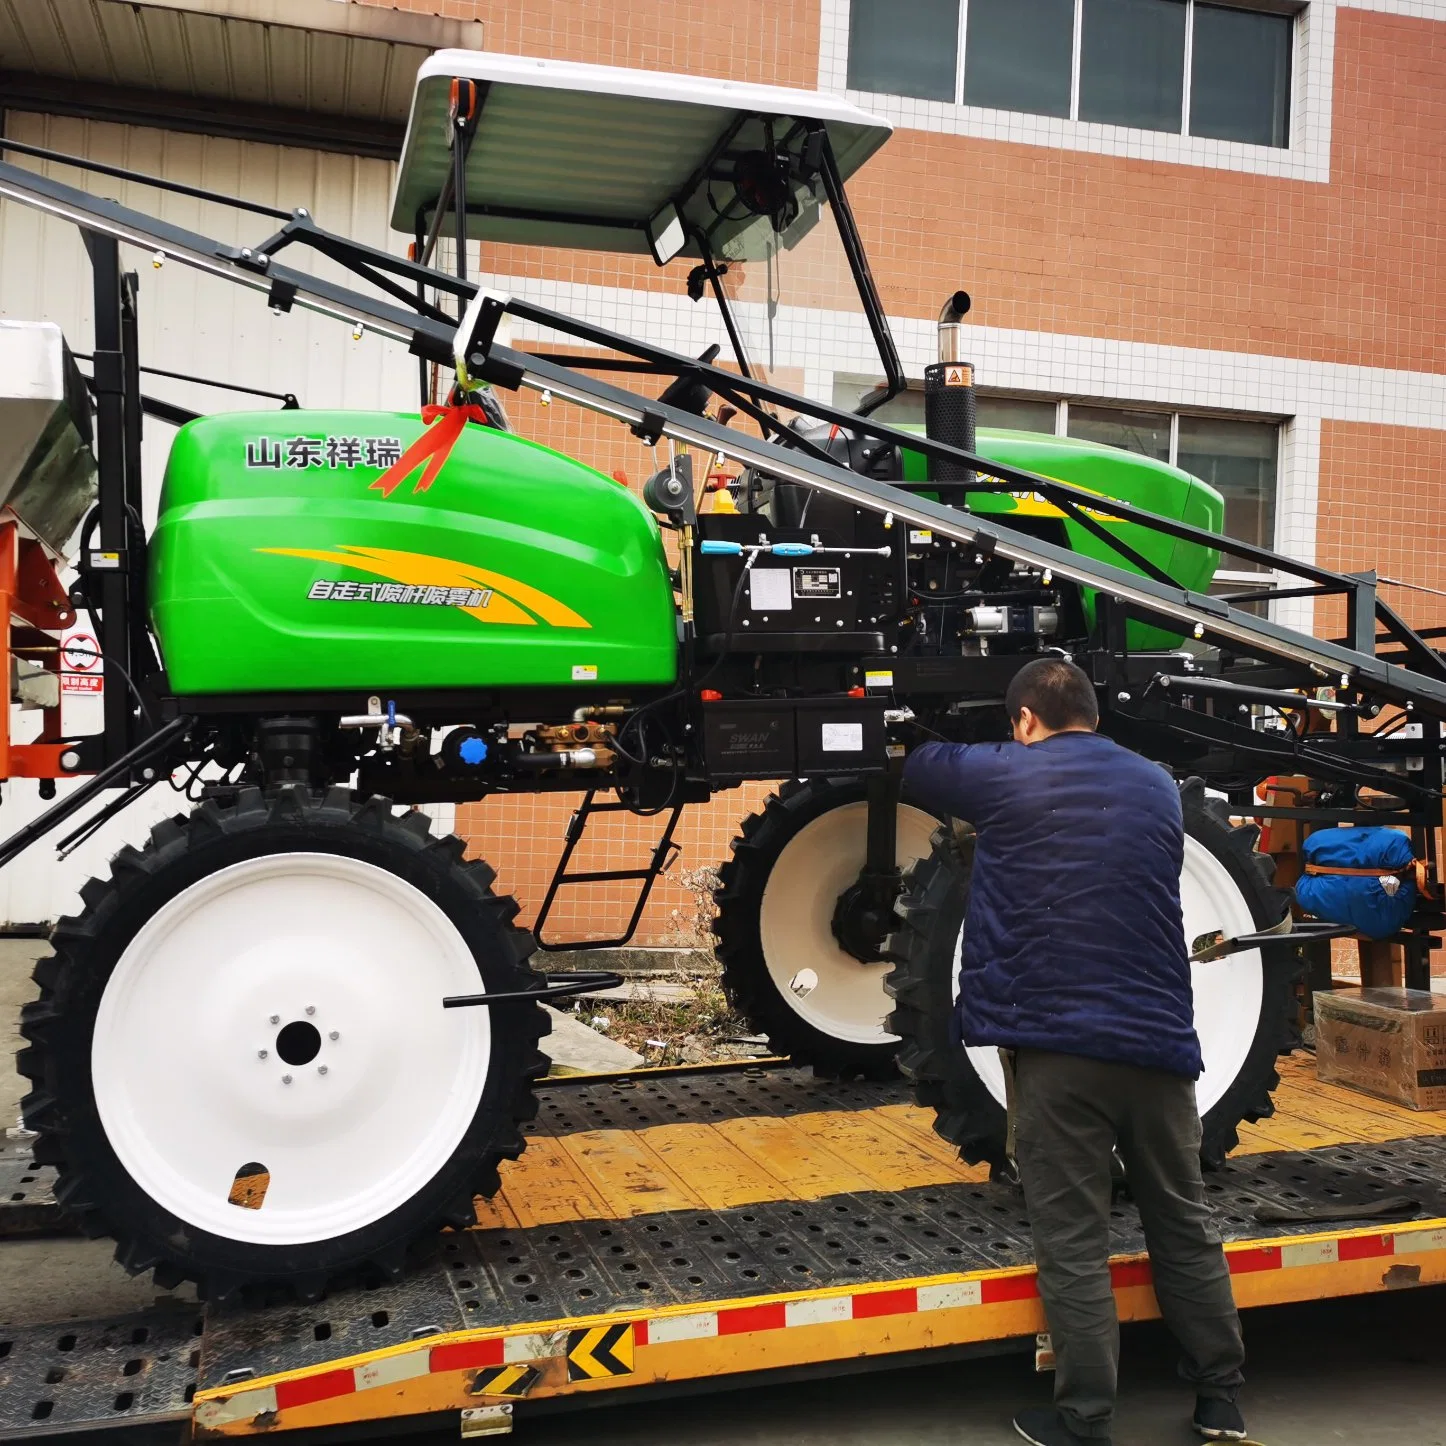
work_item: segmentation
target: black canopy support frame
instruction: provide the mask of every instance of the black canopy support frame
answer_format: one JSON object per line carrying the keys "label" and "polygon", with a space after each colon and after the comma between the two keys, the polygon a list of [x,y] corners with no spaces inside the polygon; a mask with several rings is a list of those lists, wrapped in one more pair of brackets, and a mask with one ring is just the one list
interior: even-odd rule
{"label": "black canopy support frame", "polygon": [[701,229],[696,229],[695,234],[701,254],[701,265],[721,316],[742,375],[750,381],[755,377],[731,302],[723,286],[723,272],[714,256],[706,233]]}
{"label": "black canopy support frame", "polygon": [[869,410],[875,410],[905,389],[906,381],[886,317],[826,130],[823,130],[822,181],[836,219],[854,281],[863,301],[866,318],[884,366],[885,384],[883,392],[874,394],[869,401]]}

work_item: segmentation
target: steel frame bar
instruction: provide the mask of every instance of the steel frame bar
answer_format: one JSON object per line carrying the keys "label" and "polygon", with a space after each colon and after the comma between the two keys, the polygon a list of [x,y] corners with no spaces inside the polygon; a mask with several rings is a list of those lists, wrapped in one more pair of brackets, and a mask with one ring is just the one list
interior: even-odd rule
{"label": "steel frame bar", "polygon": [[[726,427],[490,341],[503,312],[587,342],[709,378],[716,368],[514,298],[483,307],[481,326],[467,348],[474,374],[500,385],[541,391],[632,426],[660,424],[662,436],[702,448],[959,542],[1018,561],[1116,598],[1134,615],[1175,624],[1194,635],[1306,669],[1323,684],[1367,690],[1391,702],[1411,703],[1446,717],[1446,680],[1383,661],[1371,651],[1338,645],[1240,611],[1218,598],[1158,582],[1023,534],[992,518],[982,519],[765,441],[753,441]],[[236,248],[6,163],[0,163],[0,195],[71,221],[90,233],[125,241],[261,291],[278,281],[293,290],[298,304],[403,342],[415,353],[443,363],[451,360],[456,339],[443,323]],[[756,401],[781,405],[1051,496],[1100,509],[1102,500],[1091,493],[802,398],[755,380],[746,383]],[[1277,553],[1230,540],[1229,551],[1280,571],[1302,576],[1354,598],[1353,618],[1365,615],[1364,594],[1375,592],[1368,580],[1327,571]],[[1108,513],[1175,537],[1220,549],[1224,538],[1111,501]],[[334,236],[335,257],[344,264],[366,263],[370,251]],[[475,296],[476,287],[430,270],[429,279]],[[720,392],[743,385],[736,374],[716,371]],[[1369,637],[1357,639],[1374,647],[1374,622]],[[414,265],[391,257],[394,268]]]}

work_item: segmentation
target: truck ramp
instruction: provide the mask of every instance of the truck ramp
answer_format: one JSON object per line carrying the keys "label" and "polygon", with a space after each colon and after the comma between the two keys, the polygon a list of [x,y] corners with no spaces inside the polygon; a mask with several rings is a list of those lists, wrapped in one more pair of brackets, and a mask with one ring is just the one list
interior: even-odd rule
{"label": "truck ramp", "polygon": [[[136,1316],[0,1332],[0,1431],[15,1436],[188,1422],[198,1437],[325,1430],[330,1437],[382,1423],[461,1421],[467,1434],[505,1431],[533,1405],[641,1387],[722,1384],[786,1368],[846,1369],[860,1357],[900,1356],[932,1348],[1031,1348],[1045,1327],[1021,1192],[956,1159],[900,1083],[832,1083],[782,1065],[547,1081],[525,1155],[505,1170],[502,1194],[480,1205],[476,1229],[440,1236],[431,1257],[400,1281],[363,1283],[315,1303],[220,1309],[168,1304]],[[1243,1129],[1239,1151],[1207,1180],[1241,1308],[1446,1282],[1446,1145],[1435,1117],[1318,1083],[1309,1054],[1282,1060],[1276,1116]],[[1120,1318],[1140,1321],[1157,1315],[1139,1219],[1127,1201],[1113,1211],[1112,1270]],[[16,1159],[12,1206],[21,1231],[62,1228],[43,1170]]]}

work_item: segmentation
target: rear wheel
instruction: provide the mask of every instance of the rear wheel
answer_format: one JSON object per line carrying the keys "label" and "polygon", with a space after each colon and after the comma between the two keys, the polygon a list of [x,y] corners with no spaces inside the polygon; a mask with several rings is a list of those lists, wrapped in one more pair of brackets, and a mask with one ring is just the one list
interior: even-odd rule
{"label": "rear wheel", "polygon": [[[967,1163],[1004,1163],[1006,1118],[1003,1070],[995,1047],[960,1047],[951,1041],[951,1021],[958,992],[962,931],[969,898],[972,838],[954,827],[936,833],[930,855],[912,871],[899,906],[900,923],[888,946],[895,965],[886,985],[896,1002],[889,1024],[903,1038],[898,1063],[914,1082],[919,1103],[936,1111],[936,1132],[957,1146]],[[1218,1167],[1238,1141],[1237,1125],[1273,1114],[1272,1091],[1279,1082],[1275,1060],[1297,1043],[1294,983],[1300,966],[1288,941],[1192,966],[1195,1020],[1206,1068],[1196,1086],[1203,1129],[1201,1156],[1206,1167]],[[1284,917],[1287,898],[1272,885],[1273,861],[1254,850],[1259,831],[1253,826],[1232,827],[1225,804],[1208,797],[1199,779],[1184,783],[1181,793],[1186,834],[1181,896],[1187,947],[1217,929],[1229,937],[1272,927]]]}
{"label": "rear wheel", "polygon": [[[830,1076],[880,1078],[892,1074],[898,1041],[887,1025],[890,1002],[883,985],[889,967],[882,956],[864,960],[845,948],[838,935],[840,899],[853,887],[865,862],[868,806],[864,780],[816,780],[790,783],[768,799],[762,812],[747,817],[720,874],[715,931],[724,987],[733,1006],[769,1041],[773,1049]],[[939,819],[907,800],[899,805],[896,858],[902,870],[926,854]]]}
{"label": "rear wheel", "polygon": [[89,1234],[115,1236],[118,1260],[133,1273],[153,1269],[162,1284],[191,1277],[211,1299],[254,1285],[284,1284],[314,1295],[338,1274],[402,1271],[410,1245],[444,1225],[466,1226],[475,1220],[474,1196],[498,1189],[497,1164],[523,1148],[519,1124],[536,1110],[530,1083],[547,1067],[536,1045],[548,1026],[534,1002],[444,1011],[443,995],[531,988],[530,937],[513,925],[516,904],[493,894],[488,866],[464,860],[461,840],[432,838],[423,814],[395,817],[387,801],[288,786],[266,796],[254,788],[158,826],[144,850],[122,849],[108,880],[86,884],[83,913],[55,926],[55,954],[35,968],[41,998],[23,1011],[20,1069],[34,1085],[22,1106],[40,1158],[59,1166],[58,1198]]}

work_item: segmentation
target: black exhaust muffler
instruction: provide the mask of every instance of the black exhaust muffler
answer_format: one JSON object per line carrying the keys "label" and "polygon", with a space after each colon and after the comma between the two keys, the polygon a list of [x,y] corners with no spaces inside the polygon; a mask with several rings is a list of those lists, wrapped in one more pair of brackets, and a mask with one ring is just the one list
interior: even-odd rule
{"label": "black exhaust muffler", "polygon": [[[967,293],[961,290],[952,294],[941,311],[938,324],[938,362],[925,368],[925,417],[927,438],[973,452],[976,441],[977,402],[972,364],[962,359],[961,323],[971,304]],[[930,481],[969,485],[975,481],[975,473],[961,464],[929,459]]]}

